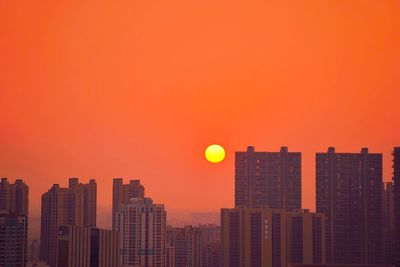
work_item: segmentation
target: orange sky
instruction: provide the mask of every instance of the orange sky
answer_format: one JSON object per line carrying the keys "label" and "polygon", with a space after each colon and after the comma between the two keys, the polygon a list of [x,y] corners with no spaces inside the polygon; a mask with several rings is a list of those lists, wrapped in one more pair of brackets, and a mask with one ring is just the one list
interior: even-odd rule
{"label": "orange sky", "polygon": [[[97,178],[99,206],[111,207],[112,177],[141,178],[147,193],[157,202],[165,203],[168,209],[213,210],[233,206],[234,186],[234,152],[252,144],[259,150],[277,151],[284,144],[291,151],[303,151],[303,207],[315,208],[315,152],[326,150],[328,146],[336,146],[338,151],[359,151],[361,146],[368,146],[371,151],[384,153],[385,179],[391,179],[390,151],[394,145],[400,145],[400,1],[208,1],[163,1],[159,0],[77,1],[25,1],[1,0],[0,6],[0,175],[12,179],[21,177],[30,185],[32,209],[38,209],[41,194],[56,182],[66,187],[68,177],[77,176],[86,181],[89,177]],[[215,142],[225,146],[228,156],[223,163],[215,165],[206,162],[202,153],[207,144]]]}

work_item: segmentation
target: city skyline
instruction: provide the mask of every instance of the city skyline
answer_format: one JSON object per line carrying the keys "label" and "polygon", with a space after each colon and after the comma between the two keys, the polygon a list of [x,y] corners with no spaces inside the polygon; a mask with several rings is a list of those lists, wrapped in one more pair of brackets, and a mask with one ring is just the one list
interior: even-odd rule
{"label": "city skyline", "polygon": [[[393,161],[392,157],[393,149],[393,145],[389,153],[382,153],[383,159],[383,182],[391,182],[393,178],[393,172],[392,165]],[[301,192],[302,197],[301,199],[302,207],[314,211],[316,210],[316,196],[315,192],[316,178],[312,187],[313,191],[306,194],[302,191]],[[192,209],[190,207],[176,208],[166,205],[165,204],[167,210],[174,212],[181,213],[211,212],[219,212],[219,207],[216,206],[208,208]],[[103,190],[105,188],[112,192],[113,181],[121,179],[123,183],[127,183],[138,180],[141,183],[145,185],[145,180],[134,175],[122,178],[116,177],[107,178],[106,185],[102,186]],[[72,176],[74,177],[64,177],[60,184],[61,187],[68,186],[67,178],[68,179],[77,177],[84,181],[88,181],[92,179],[96,180],[96,183],[99,184],[98,179],[91,176],[87,177]],[[108,209],[112,210],[113,203],[112,198],[110,200],[99,206],[97,202],[98,210]],[[40,209],[32,209],[31,204],[28,209],[31,213],[30,216],[35,217],[40,216]],[[276,151],[282,147],[282,146],[269,150],[262,149],[258,146],[253,146],[259,151],[271,152]],[[301,182],[301,190],[307,190],[311,187],[304,188],[304,173],[302,173]],[[23,177],[14,178],[10,177],[4,177],[11,181],[21,180],[26,181]],[[235,198],[234,193],[231,196],[233,202],[225,206],[227,207],[234,207]],[[336,149],[340,153],[354,153],[358,150],[350,151],[344,151]],[[315,173],[315,158],[317,153],[320,153],[325,150],[323,150],[314,153],[314,163],[313,165]],[[31,196],[30,203],[38,201],[40,202],[40,198],[33,200]],[[101,224],[107,226],[112,225],[111,219],[109,222]],[[249,146],[246,146],[236,151],[237,152],[242,151]],[[301,163],[301,169],[305,168],[303,160]],[[303,151],[300,151],[302,157],[304,157]],[[35,185],[30,185],[30,191],[34,186]],[[374,152],[374,150],[369,149],[370,152]],[[160,202],[165,203],[161,198]],[[233,184],[235,179],[231,179]],[[218,164],[227,164],[223,162]],[[308,197],[312,194],[312,198]],[[385,172],[385,165],[387,169]],[[234,178],[234,171],[232,171]],[[210,164],[207,161],[206,164]],[[49,184],[51,187],[53,184]],[[149,192],[153,192],[150,189]],[[380,151],[375,151],[380,153]],[[232,162],[234,165],[234,160]],[[136,178],[129,178],[134,177]]]}
{"label": "city skyline", "polygon": [[[221,217],[220,226],[186,226],[182,228],[167,226],[167,213],[164,204],[154,204],[152,199],[147,196],[145,187],[140,180],[131,180],[125,184],[123,178],[113,178],[113,207],[111,215],[113,230],[97,229],[97,183],[93,178],[86,183],[79,182],[79,178],[68,178],[68,188],[55,183],[42,197],[40,248],[40,259],[51,267],[64,266],[105,266],[116,267],[135,264],[140,266],[179,267],[189,264],[194,267],[227,266],[260,266],[283,267],[294,264],[395,264],[399,260],[398,220],[398,174],[400,147],[393,147],[392,154],[393,181],[385,183],[382,178],[382,153],[370,153],[369,148],[361,148],[361,152],[342,153],[336,151],[334,147],[329,147],[326,152],[315,153],[317,182],[316,191],[316,213],[303,208],[299,199],[302,163],[301,152],[289,152],[288,147],[281,147],[279,152],[256,151],[254,146],[248,146],[246,151],[236,151],[235,156],[235,208],[220,207]],[[0,248],[0,259],[27,262],[31,263],[37,247],[34,240],[29,240],[29,255],[27,254],[29,185],[19,178],[13,183],[2,177],[0,187],[0,202],[1,224],[0,239],[5,241]]]}
{"label": "city skyline", "polygon": [[[234,152],[253,144],[260,150],[274,151],[282,145],[303,153],[303,188],[309,189],[302,200],[305,206],[314,208],[314,153],[335,145],[338,151],[355,151],[364,146],[384,154],[384,178],[390,180],[390,152],[392,146],[398,146],[400,82],[398,78],[400,13],[398,1],[293,1],[286,3],[259,2],[245,3],[224,0],[189,3],[178,0],[162,3],[122,1],[118,3],[84,1],[56,3],[50,2],[8,1],[0,3],[0,121],[3,126],[0,135],[0,164],[1,176],[23,179],[31,185],[32,207],[40,207],[39,195],[54,183],[62,183],[68,177],[96,178],[99,186],[99,206],[110,205],[112,197],[109,179],[120,177],[142,180],[149,189],[149,194],[174,209],[208,210],[232,204]],[[219,165],[210,165],[203,158],[204,147],[212,143],[219,143],[227,149],[227,159]],[[204,190],[208,192],[206,200],[200,200]],[[175,186],[186,183],[186,190]]]}

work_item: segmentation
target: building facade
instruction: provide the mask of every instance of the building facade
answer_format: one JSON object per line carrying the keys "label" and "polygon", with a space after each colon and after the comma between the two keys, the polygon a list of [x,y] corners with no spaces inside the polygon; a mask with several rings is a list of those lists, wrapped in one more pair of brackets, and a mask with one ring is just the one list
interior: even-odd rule
{"label": "building facade", "polygon": [[11,213],[2,213],[0,216],[0,266],[25,267],[27,262],[27,234],[28,230],[27,217],[26,215],[15,214]]}
{"label": "building facade", "polygon": [[70,178],[68,188],[62,188],[57,184],[53,185],[52,188],[42,195],[41,216],[41,225],[40,256],[42,260],[52,267],[57,265],[58,243],[57,239],[58,235],[58,227],[61,225],[70,225],[92,227],[96,227],[96,211],[97,207],[96,203],[97,191],[97,186],[95,180],[91,180],[86,184],[79,183],[78,178]]}
{"label": "building facade", "polygon": [[145,198],[145,189],[143,185],[141,185],[140,180],[130,180],[128,184],[123,184],[123,178],[113,178],[113,192],[112,215],[112,220],[113,230],[117,229],[116,228],[116,215],[120,207],[125,204],[128,204],[131,198]]}
{"label": "building facade", "polygon": [[220,243],[220,227],[215,225],[207,225],[191,226],[189,225],[184,227],[176,228],[169,227],[167,231],[167,245],[174,248],[175,267],[219,267],[221,246]]}
{"label": "building facade", "polygon": [[131,198],[128,204],[124,204],[120,206],[116,216],[117,223],[116,227],[121,236],[121,262],[123,266],[159,267],[164,267],[166,264],[166,213],[163,204],[154,204],[150,198]]}
{"label": "building facade", "polygon": [[24,266],[27,262],[27,246],[28,224],[29,188],[21,179],[17,179],[13,184],[8,182],[7,178],[2,178],[0,184],[0,229],[0,266]]}
{"label": "building facade", "polygon": [[289,264],[326,264],[325,258],[326,254],[325,249],[326,246],[325,241],[325,216],[321,213],[311,213],[307,210],[296,211],[288,212],[286,221],[287,225],[286,229],[287,233],[287,259]]}
{"label": "building facade", "polygon": [[222,255],[222,266],[227,267],[286,267],[287,260],[286,241],[286,217],[284,209],[256,208],[236,208],[232,209],[221,209],[221,233]]}
{"label": "building facade", "polygon": [[394,220],[394,186],[393,182],[384,182],[383,185],[382,203],[383,223],[383,228],[384,250],[384,264],[393,264],[394,262],[395,247],[394,246],[394,227],[395,229]]}
{"label": "building facade", "polygon": [[280,152],[256,152],[254,147],[249,146],[245,152],[235,152],[235,207],[262,208],[282,208],[289,211],[301,209],[301,179],[302,175],[301,164],[301,152],[288,152],[287,147],[282,147]]}
{"label": "building facade", "polygon": [[119,233],[112,231],[89,227],[65,225],[60,225],[58,233],[58,267],[73,267],[77,266],[84,267],[120,267],[120,244]]}
{"label": "building facade", "polygon": [[4,212],[16,214],[23,214],[28,216],[29,188],[21,179],[17,179],[14,184],[8,182],[7,178],[2,178],[0,184],[0,212]]}
{"label": "building facade", "polygon": [[316,212],[324,213],[326,218],[326,257],[327,263],[344,264],[379,264],[383,262],[382,198],[382,154],[372,154],[364,147],[360,153],[336,153],[332,146],[327,153],[316,153]]}

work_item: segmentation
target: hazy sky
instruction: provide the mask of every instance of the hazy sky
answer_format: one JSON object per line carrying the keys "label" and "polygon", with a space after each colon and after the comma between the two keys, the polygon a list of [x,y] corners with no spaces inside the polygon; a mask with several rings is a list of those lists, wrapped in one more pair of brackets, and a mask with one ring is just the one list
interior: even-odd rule
{"label": "hazy sky", "polygon": [[[168,209],[214,210],[233,206],[234,190],[234,151],[246,149],[247,145],[254,145],[257,150],[279,151],[280,146],[288,146],[290,151],[303,151],[303,207],[315,208],[315,152],[326,151],[328,146],[336,146],[338,152],[358,152],[362,146],[368,146],[372,152],[384,152],[385,180],[391,177],[391,148],[400,144],[400,1],[215,1],[169,1],[157,0],[77,1],[28,1],[0,0],[0,176],[24,179],[30,186],[31,209],[39,209],[40,195],[54,183],[66,186],[68,177],[77,176],[86,182],[90,177],[98,180],[98,205],[111,207],[112,177],[138,178],[145,185],[147,194],[157,202],[165,203]],[[210,143],[219,143],[227,149],[227,158],[223,163],[214,165],[204,161],[203,150]]]}

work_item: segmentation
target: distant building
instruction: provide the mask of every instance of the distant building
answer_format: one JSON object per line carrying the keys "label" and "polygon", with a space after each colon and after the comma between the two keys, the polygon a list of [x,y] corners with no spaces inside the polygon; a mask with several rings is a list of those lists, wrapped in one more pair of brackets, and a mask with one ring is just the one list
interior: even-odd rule
{"label": "distant building", "polygon": [[220,227],[213,225],[200,225],[198,226],[187,226],[180,228],[175,228],[169,227],[167,231],[167,244],[174,248],[175,267],[219,267],[220,255]]}
{"label": "distant building", "polygon": [[96,210],[97,186],[95,180],[91,180],[86,184],[79,183],[78,178],[69,178],[69,188],[60,188],[58,184],[53,185],[52,188],[42,195],[41,220],[41,248],[40,255],[42,260],[52,267],[56,266],[57,262],[58,244],[57,240],[58,232],[58,227],[61,225],[68,225],[94,227],[96,226]]}
{"label": "distant building", "polygon": [[23,267],[26,265],[27,259],[26,254],[27,256],[27,231],[28,227],[27,222],[27,215],[19,215],[11,213],[4,213],[0,215],[0,266],[8,266]]}
{"label": "distant building", "polygon": [[29,188],[21,179],[17,179],[14,184],[10,184],[6,178],[2,178],[0,184],[0,212],[4,212],[16,214],[22,214],[28,216],[28,202]]}
{"label": "distant building", "polygon": [[321,213],[312,213],[306,210],[288,212],[286,221],[287,225],[286,229],[287,233],[287,257],[288,263],[307,264],[325,264],[325,246],[326,248],[325,239],[325,216]]}
{"label": "distant building", "polygon": [[121,205],[128,204],[131,198],[145,198],[145,191],[144,186],[140,184],[140,180],[130,180],[129,184],[123,184],[123,178],[113,178],[113,192],[112,215],[112,220],[113,230],[117,229],[116,228],[116,215]]}
{"label": "distant building", "polygon": [[121,205],[116,215],[116,228],[121,236],[121,262],[123,266],[164,267],[166,264],[166,213],[162,204],[154,204],[150,198],[131,198],[128,204]]}
{"label": "distant building", "polygon": [[60,225],[58,233],[58,267],[120,267],[120,244],[119,233],[110,230],[106,230],[95,228],[78,226],[64,225]]}
{"label": "distant building", "polygon": [[254,147],[249,146],[245,152],[235,152],[235,207],[263,208],[267,207],[272,208],[282,208],[289,211],[301,209],[301,152],[288,152],[287,147],[282,147],[280,152],[256,152]]}
{"label": "distant building", "polygon": [[18,179],[12,184],[8,182],[7,178],[2,178],[0,184],[0,266],[25,266],[27,259],[27,246],[28,224],[28,210],[29,188],[22,180]]}
{"label": "distant building", "polygon": [[394,193],[394,242],[395,252],[393,256],[394,258],[394,264],[398,267],[400,267],[400,147],[395,147],[393,151],[393,171]]}
{"label": "distant building", "polygon": [[286,239],[286,217],[284,209],[254,208],[236,208],[232,209],[221,209],[221,232],[222,254],[222,267],[251,267],[255,266],[264,267],[286,267],[287,262]]}
{"label": "distant building", "polygon": [[334,148],[329,148],[327,153],[316,153],[316,211],[326,215],[326,257],[327,263],[358,264],[381,264],[383,260],[383,238],[382,215],[382,154],[370,154],[367,148],[363,148],[360,153],[336,153]]}

